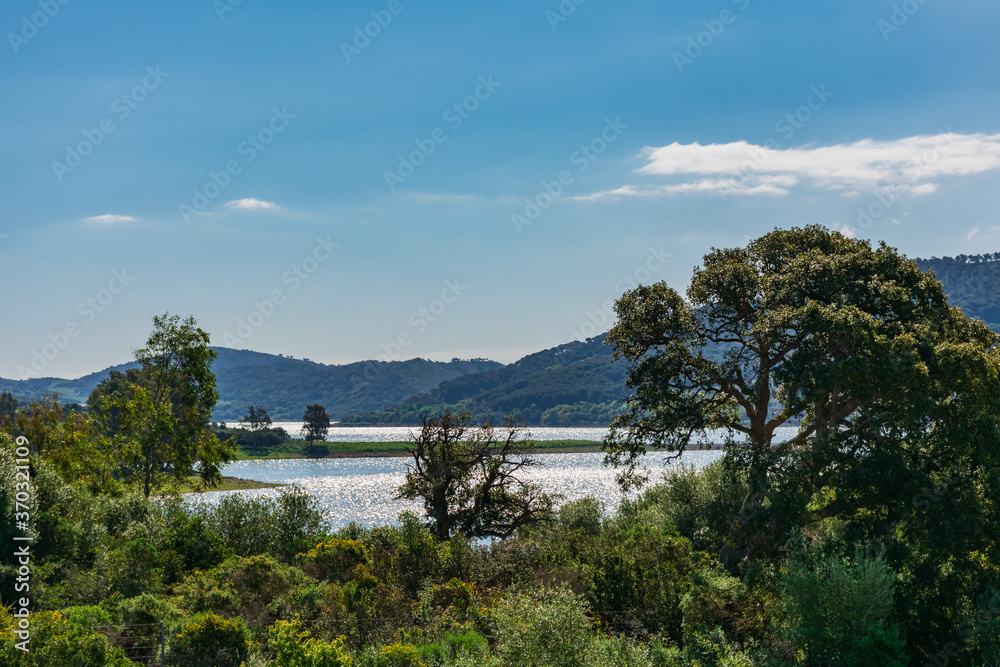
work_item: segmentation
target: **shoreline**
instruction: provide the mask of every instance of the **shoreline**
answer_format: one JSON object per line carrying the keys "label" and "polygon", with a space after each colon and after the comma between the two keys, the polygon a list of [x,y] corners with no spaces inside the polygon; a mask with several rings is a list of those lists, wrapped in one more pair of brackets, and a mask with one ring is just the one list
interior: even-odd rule
{"label": "shoreline", "polygon": [[[406,448],[410,446],[410,442],[328,442],[329,454],[318,457],[310,457],[305,455],[304,451],[274,451],[260,456],[241,450],[233,462],[300,459],[310,459],[315,460],[394,457],[406,457],[411,456]],[[541,455],[567,453],[598,453],[602,451],[600,441],[576,440],[536,442],[534,453]],[[722,450],[726,446],[720,443],[689,448],[689,451]],[[305,450],[304,446],[295,446],[295,450]]]}

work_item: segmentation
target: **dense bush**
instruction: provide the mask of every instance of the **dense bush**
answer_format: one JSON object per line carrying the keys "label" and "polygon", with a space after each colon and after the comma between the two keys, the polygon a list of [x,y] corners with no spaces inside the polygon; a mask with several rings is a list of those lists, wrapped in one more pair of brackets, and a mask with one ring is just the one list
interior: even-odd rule
{"label": "dense bush", "polygon": [[203,665],[213,667],[239,667],[249,656],[249,634],[240,619],[226,619],[209,613],[197,615],[181,623],[170,643],[168,659],[176,664],[187,665]]}

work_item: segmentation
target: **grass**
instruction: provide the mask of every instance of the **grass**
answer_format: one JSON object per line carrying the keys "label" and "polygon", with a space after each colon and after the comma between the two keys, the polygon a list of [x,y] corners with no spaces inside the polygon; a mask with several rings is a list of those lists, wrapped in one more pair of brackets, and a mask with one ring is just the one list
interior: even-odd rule
{"label": "grass", "polygon": [[[328,458],[349,458],[399,456],[408,456],[407,448],[412,444],[407,441],[397,441],[393,442],[326,442],[330,452]],[[579,453],[600,451],[600,442],[585,440],[551,440],[549,441],[536,441],[536,452],[541,454],[550,453]],[[259,454],[242,450],[238,453],[237,460],[265,460],[274,459],[305,458],[306,443],[302,441],[294,441],[282,445],[264,454]]]}

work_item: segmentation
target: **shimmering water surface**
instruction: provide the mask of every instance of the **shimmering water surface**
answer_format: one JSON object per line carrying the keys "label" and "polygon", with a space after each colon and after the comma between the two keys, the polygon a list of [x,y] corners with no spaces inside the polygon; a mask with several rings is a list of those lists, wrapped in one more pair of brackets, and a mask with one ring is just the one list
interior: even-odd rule
{"label": "shimmering water surface", "polygon": [[[408,509],[421,514],[421,503],[392,500],[393,491],[402,483],[410,458],[405,457],[375,457],[312,460],[298,459],[236,462],[225,467],[222,474],[259,481],[298,485],[316,498],[331,525],[336,529],[353,521],[367,526],[393,524],[401,511]],[[622,498],[614,480],[615,470],[602,466],[602,453],[577,453],[573,454],[537,454],[544,466],[530,472],[529,478],[540,483],[547,492],[562,494],[567,501],[592,496],[602,500],[612,510]],[[536,439],[600,439],[607,429],[548,428],[531,430]],[[367,429],[356,428],[344,429],[354,432],[364,431],[356,439],[339,441],[388,441],[405,440],[408,430],[382,427]],[[682,464],[701,467],[719,458],[723,452],[716,450],[697,450],[684,453]],[[251,496],[273,497],[280,493],[280,489],[260,489],[256,490],[205,493],[191,498],[213,503],[225,493],[239,493]],[[647,466],[662,470],[663,453],[647,456]],[[782,437],[790,437],[796,429],[788,429]]]}

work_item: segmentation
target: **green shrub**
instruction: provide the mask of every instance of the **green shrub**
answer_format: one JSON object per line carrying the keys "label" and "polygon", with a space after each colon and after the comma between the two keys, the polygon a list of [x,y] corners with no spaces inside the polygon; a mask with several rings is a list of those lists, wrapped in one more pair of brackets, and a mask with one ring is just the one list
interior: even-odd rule
{"label": "green shrub", "polygon": [[556,667],[584,667],[588,665],[587,658],[591,629],[582,600],[566,588],[552,589],[535,589],[512,595],[502,600],[495,612],[496,657],[499,663],[508,667],[534,667],[541,664]]}
{"label": "green shrub", "polygon": [[115,646],[102,634],[93,628],[106,617],[94,608],[78,609],[71,611],[72,621],[58,611],[34,613],[30,618],[30,630],[29,653],[19,649],[14,645],[24,639],[14,634],[16,621],[5,607],[0,606],[0,663],[6,667],[129,667],[133,664],[121,649]]}
{"label": "green shrub", "polygon": [[681,609],[683,616],[683,629],[685,642],[698,631],[721,626],[730,636],[737,634],[738,616],[741,599],[746,595],[746,587],[742,581],[723,571],[709,570],[699,570],[691,574],[692,589],[685,594],[681,602]]}
{"label": "green shrub", "polygon": [[557,517],[558,525],[568,530],[579,530],[590,535],[596,536],[600,535],[604,512],[604,503],[594,498],[589,497],[565,503],[558,510]]}
{"label": "green shrub", "polygon": [[288,607],[288,596],[301,589],[315,583],[302,571],[279,562],[269,556],[260,555],[247,558],[235,557],[228,559],[218,567],[208,572],[195,571],[174,587],[175,599],[179,607],[194,612],[212,612],[225,615],[240,616],[251,622],[268,624],[276,618],[293,613]]}
{"label": "green shrub", "polygon": [[606,527],[601,539],[601,549],[597,562],[593,564],[593,588],[594,610],[606,620],[615,630],[631,632],[667,633],[675,642],[680,642],[682,618],[679,603],[687,588],[691,561],[690,545],[686,540],[668,535],[643,525],[629,525],[627,530],[613,524]]}
{"label": "green shrub", "polygon": [[268,629],[268,647],[276,655],[274,665],[278,667],[351,667],[352,659],[343,647],[344,641],[342,637],[332,642],[325,642],[312,637],[308,631],[303,631],[301,622],[297,619],[293,621],[278,621]]}
{"label": "green shrub", "polygon": [[749,489],[744,471],[727,456],[700,469],[682,465],[670,468],[661,481],[643,492],[636,500],[623,502],[619,511],[622,516],[638,516],[657,517],[658,522],[663,523],[668,519],[681,536],[690,539],[697,551],[717,552],[724,546],[732,519],[738,515]]}
{"label": "green shrub", "polygon": [[431,664],[444,664],[452,661],[461,655],[481,655],[487,652],[487,643],[485,638],[474,630],[468,630],[463,633],[450,632],[445,634],[441,641],[419,647],[418,656],[423,662]]}
{"label": "green shrub", "polygon": [[177,664],[188,665],[204,665],[212,667],[238,667],[249,655],[249,634],[240,619],[226,620],[214,614],[209,613],[197,615],[181,624],[169,643],[169,660]]}
{"label": "green shrub", "polygon": [[820,557],[808,553],[797,539],[786,573],[783,577],[785,616],[784,635],[793,647],[804,654],[808,664],[826,664],[836,666],[876,664],[897,667],[907,664],[904,641],[900,637],[899,628],[888,621],[894,603],[895,575],[882,556],[870,557],[858,551],[852,560],[831,555]]}
{"label": "green shrub", "polygon": [[318,544],[307,552],[299,555],[298,564],[308,574],[319,580],[332,580],[340,582],[346,581],[350,572],[357,566],[368,562],[368,552],[363,541],[332,538]]}

